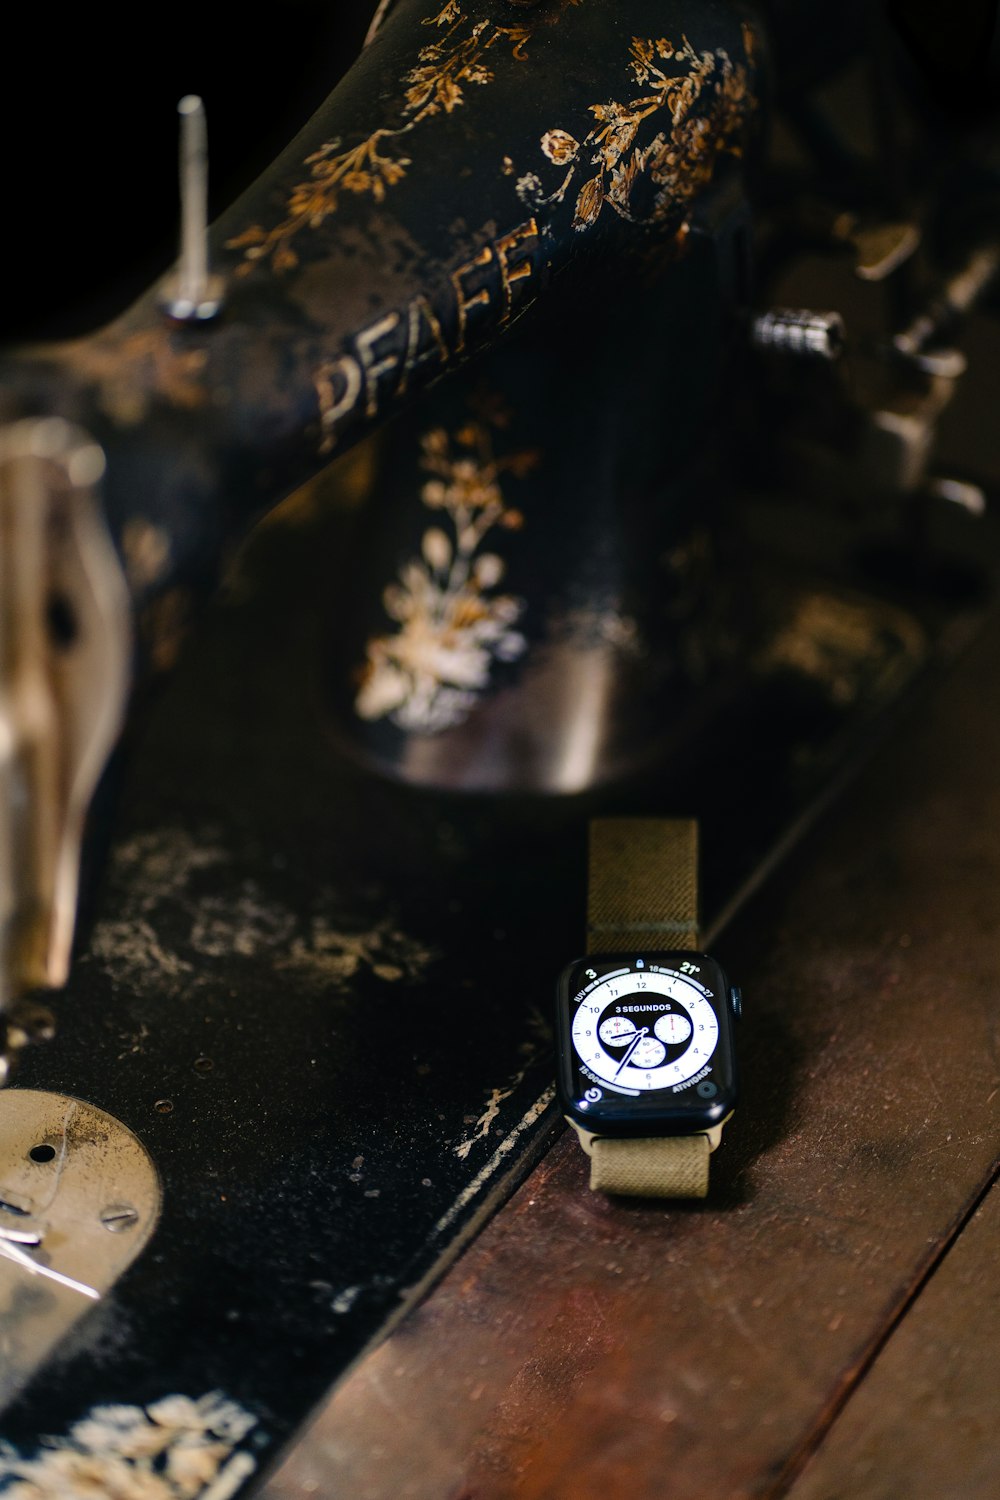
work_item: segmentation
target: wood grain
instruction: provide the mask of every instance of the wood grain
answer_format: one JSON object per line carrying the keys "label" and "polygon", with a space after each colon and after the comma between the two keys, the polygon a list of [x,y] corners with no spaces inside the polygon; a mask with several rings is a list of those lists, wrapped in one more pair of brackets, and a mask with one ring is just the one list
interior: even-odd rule
{"label": "wood grain", "polygon": [[[348,1377],[264,1491],[269,1500],[342,1493],[358,1500],[608,1500],[695,1500],[784,1494],[892,1327],[942,1258],[993,1173],[997,1149],[997,994],[1000,987],[1000,719],[995,702],[1000,631],[994,624],[950,680],[908,713],[850,793],[806,837],[770,885],[749,903],[717,951],[745,993],[743,1105],[713,1163],[713,1187],[705,1205],[645,1205],[590,1195],[577,1144],[565,1136],[424,1304]],[[908,1494],[910,1461],[896,1442],[883,1451],[886,1495]],[[996,1433],[990,1428],[967,1434],[983,1466],[998,1457]],[[980,1303],[972,1278],[968,1319]]]}
{"label": "wood grain", "polygon": [[994,1500],[1000,1489],[1000,1381],[996,1362],[1000,1339],[1000,1287],[996,1272],[997,1245],[1000,1240],[1000,1189],[994,1186],[920,1297],[894,1333],[790,1495],[788,1500],[835,1500],[848,1494],[854,1500],[938,1500],[943,1496],[961,1496],[963,1500]]}

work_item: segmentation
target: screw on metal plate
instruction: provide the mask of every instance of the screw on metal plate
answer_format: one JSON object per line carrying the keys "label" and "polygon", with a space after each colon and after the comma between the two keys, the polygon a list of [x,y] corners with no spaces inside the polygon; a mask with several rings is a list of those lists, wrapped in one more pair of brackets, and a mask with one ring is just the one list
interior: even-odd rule
{"label": "screw on metal plate", "polygon": [[208,161],[206,115],[201,97],[186,94],[177,105],[180,122],[180,160],[181,232],[180,253],[176,271],[164,287],[162,303],[165,312],[175,322],[194,324],[209,322],[219,314],[223,299],[223,282],[220,276],[210,274],[208,246]]}
{"label": "screw on metal plate", "polygon": [[0,1410],[11,1401],[88,1309],[107,1293],[145,1246],[159,1221],[161,1198],[157,1172],[145,1148],[121,1122],[96,1107],[70,1097],[14,1087],[0,1093]]}
{"label": "screw on metal plate", "polygon": [[105,1208],[100,1215],[101,1221],[105,1228],[112,1233],[121,1233],[134,1227],[139,1221],[140,1216],[137,1210],[129,1204],[112,1204]]}

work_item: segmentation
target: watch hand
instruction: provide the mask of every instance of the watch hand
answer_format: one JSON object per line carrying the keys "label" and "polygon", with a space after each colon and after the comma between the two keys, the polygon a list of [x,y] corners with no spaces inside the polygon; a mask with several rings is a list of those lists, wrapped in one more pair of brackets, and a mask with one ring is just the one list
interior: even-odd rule
{"label": "watch hand", "polygon": [[636,1039],[636,1032],[634,1027],[629,1030],[609,1037],[608,1041],[610,1045],[617,1046],[625,1045],[629,1042]]}
{"label": "watch hand", "polygon": [[637,1034],[623,1057],[621,1062],[615,1073],[615,1078],[619,1075],[623,1069],[627,1064],[633,1053],[641,1041],[648,1033],[648,1028],[644,1027],[637,1031]]}

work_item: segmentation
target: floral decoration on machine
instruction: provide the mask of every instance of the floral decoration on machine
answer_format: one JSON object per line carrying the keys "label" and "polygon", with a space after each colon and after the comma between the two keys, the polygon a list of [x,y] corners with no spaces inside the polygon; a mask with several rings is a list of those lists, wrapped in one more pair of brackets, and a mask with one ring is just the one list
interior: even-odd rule
{"label": "floral decoration on machine", "polygon": [[0,1494],[7,1500],[164,1500],[230,1500],[257,1469],[257,1458],[240,1446],[255,1427],[257,1418],[216,1390],[198,1399],[175,1394],[144,1406],[119,1404],[93,1407],[71,1430],[67,1438],[46,1439],[46,1445],[35,1457],[24,1458],[11,1444],[0,1444]]}
{"label": "floral decoration on machine", "polygon": [[[595,224],[606,206],[631,223],[657,222],[678,211],[710,181],[719,155],[741,156],[743,132],[754,104],[749,66],[733,62],[723,49],[698,53],[685,36],[678,46],[666,39],[632,38],[629,65],[634,79],[646,92],[626,103],[612,101],[589,106],[596,123],[581,141],[560,127],[547,130],[540,140],[541,149],[551,163],[567,169],[560,185],[548,194],[538,174],[527,173],[516,182],[521,201],[535,209],[563,201],[574,186],[576,193],[573,227],[580,232]],[[665,111],[671,120],[646,143],[640,143],[641,127],[647,119],[659,119]],[[749,63],[753,57],[753,34],[744,26],[744,48]]]}
{"label": "floral decoration on machine", "polygon": [[489,424],[476,420],[466,424],[452,436],[439,427],[423,436],[421,466],[430,475],[421,488],[422,503],[449,523],[424,531],[420,557],[409,560],[400,570],[399,581],[385,588],[382,604],[399,628],[369,641],[355,708],[367,721],[387,717],[402,730],[433,733],[463,721],[488,683],[494,662],[515,662],[526,650],[526,639],[516,628],[524,609],[523,600],[496,591],[506,572],[505,560],[495,551],[481,550],[490,532],[519,530],[523,524],[522,512],[506,504],[501,477],[523,478],[538,460],[532,449],[497,457]]}
{"label": "floral decoration on machine", "polygon": [[325,143],[305,160],[310,177],[292,187],[286,205],[286,218],[269,230],[256,223],[227,242],[229,248],[244,250],[244,262],[237,274],[248,274],[253,262],[269,257],[275,273],[291,270],[298,264],[298,255],[291,242],[304,229],[316,229],[337,210],[342,194],[369,195],[377,204],[385,200],[386,192],[404,177],[413,160],[401,152],[400,140],[427,119],[442,113],[450,114],[465,103],[467,87],[491,84],[495,75],[486,61],[491,50],[507,43],[515,60],[524,60],[524,48],[534,32],[532,25],[500,25],[488,20],[473,22],[464,14],[458,0],[451,0],[421,24],[439,29],[440,37],[419,50],[416,65],[403,77],[404,93],[399,126],[378,128],[354,146],[345,147],[341,137]]}

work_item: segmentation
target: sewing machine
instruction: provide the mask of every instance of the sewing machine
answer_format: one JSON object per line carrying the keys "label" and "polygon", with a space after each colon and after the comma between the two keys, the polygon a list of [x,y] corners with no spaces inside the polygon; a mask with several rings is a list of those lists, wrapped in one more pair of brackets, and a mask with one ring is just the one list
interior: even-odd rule
{"label": "sewing machine", "polygon": [[[3,990],[13,1087],[0,1097],[0,1198],[9,1484],[94,1465],[147,1467],[186,1495],[249,1490],[331,1384],[414,1303],[552,1143],[548,992],[560,958],[579,946],[583,829],[592,811],[697,812],[705,840],[704,903],[723,939],[753,951],[746,927],[781,931],[782,896],[747,897],[858,766],[889,722],[983,626],[995,578],[994,445],[981,394],[994,377],[987,328],[998,255],[990,128],[927,96],[919,34],[825,32],[802,8],[663,5],[395,3],[374,15],[366,44],[318,115],[204,237],[204,115],[195,97],[182,102],[183,230],[179,265],[99,331],[13,355],[5,362],[0,506]],[[439,1342],[398,1353],[421,1314],[359,1368],[332,1406],[341,1471],[284,1469],[275,1494],[373,1485],[373,1397],[388,1358],[409,1371],[409,1400],[455,1404]],[[791,1079],[830,1058],[819,1022],[793,1026],[794,988],[770,950],[754,961],[774,1049],[751,1044],[751,1067]],[[694,1220],[624,1214],[588,1227],[614,1277],[676,1250],[688,1276],[708,1255]],[[750,1154],[800,1218],[780,1112],[761,1105],[713,1205],[735,1256]],[[978,1144],[912,1229],[892,1286],[923,1260],[911,1244],[963,1214],[986,1170]],[[796,1471],[813,1424],[789,1401],[774,1446],[756,1446],[746,1472]],[[681,1430],[701,1432],[675,1493],[695,1495],[711,1422],[661,1399],[653,1456]],[[811,1413],[883,1314],[876,1275],[849,1343],[811,1372]],[[516,1284],[542,1249],[529,1185],[487,1233],[515,1233]],[[531,1182],[563,1214],[578,1186],[559,1146]],[[796,933],[815,918],[823,881],[801,854]],[[868,954],[876,939],[850,907],[836,938]],[[457,1448],[427,1466],[428,1495],[456,1482]],[[404,1444],[377,1481],[399,1491],[412,1457]],[[550,1450],[534,1493],[568,1488]],[[584,1495],[611,1462],[595,1436]],[[470,1493],[513,1493],[504,1468]],[[840,841],[825,867],[857,877]],[[612,1337],[623,1392],[638,1380]]]}

